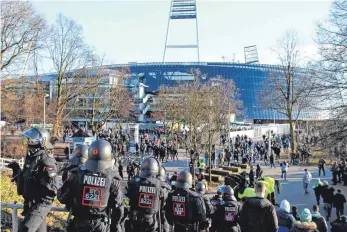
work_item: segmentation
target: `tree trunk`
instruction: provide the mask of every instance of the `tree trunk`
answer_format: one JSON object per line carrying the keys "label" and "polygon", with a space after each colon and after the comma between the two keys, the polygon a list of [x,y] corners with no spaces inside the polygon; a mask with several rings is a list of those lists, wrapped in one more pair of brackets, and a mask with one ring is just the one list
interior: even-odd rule
{"label": "tree trunk", "polygon": [[58,134],[60,127],[62,117],[62,113],[58,112],[57,112],[56,116],[55,114],[53,129],[53,136],[58,137]]}
{"label": "tree trunk", "polygon": [[294,130],[293,121],[291,116],[289,116],[290,132],[290,139],[291,153],[294,154],[296,149],[295,148],[294,134]]}
{"label": "tree trunk", "polygon": [[212,180],[211,172],[212,166],[212,146],[211,131],[209,131],[208,141],[209,149],[209,181],[211,184]]}

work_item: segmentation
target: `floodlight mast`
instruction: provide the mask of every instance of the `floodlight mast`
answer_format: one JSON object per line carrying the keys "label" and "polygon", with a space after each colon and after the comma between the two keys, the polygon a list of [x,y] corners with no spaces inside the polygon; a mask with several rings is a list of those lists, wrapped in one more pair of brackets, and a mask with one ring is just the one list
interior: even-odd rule
{"label": "floodlight mast", "polygon": [[[198,26],[197,7],[196,0],[171,0],[167,28],[163,58],[163,62],[165,62],[166,56],[166,50],[169,49],[196,49],[197,61],[200,62],[199,45]],[[171,24],[174,23],[170,20],[186,20],[184,21],[191,20],[195,20],[195,22],[196,42],[193,44],[168,44],[168,38],[170,34]]]}

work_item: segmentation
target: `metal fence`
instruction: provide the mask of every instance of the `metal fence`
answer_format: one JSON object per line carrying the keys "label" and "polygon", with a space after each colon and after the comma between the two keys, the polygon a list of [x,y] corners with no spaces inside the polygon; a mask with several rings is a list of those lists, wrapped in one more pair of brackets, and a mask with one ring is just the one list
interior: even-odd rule
{"label": "metal fence", "polygon": [[[9,208],[12,209],[12,230],[13,232],[17,232],[18,230],[18,209],[23,209],[23,204],[17,204],[5,203],[1,203],[1,209]],[[56,207],[52,207],[51,211],[64,212],[68,212],[66,208]]]}
{"label": "metal fence", "polygon": [[18,159],[1,158],[0,158],[0,168],[6,168],[7,165],[12,162],[15,161],[19,164],[19,165],[22,169],[24,165],[24,158]]}

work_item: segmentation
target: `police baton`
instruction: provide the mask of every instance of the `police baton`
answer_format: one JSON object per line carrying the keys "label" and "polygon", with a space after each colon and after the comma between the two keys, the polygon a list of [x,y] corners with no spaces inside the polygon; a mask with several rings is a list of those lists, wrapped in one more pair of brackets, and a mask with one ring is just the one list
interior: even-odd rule
{"label": "police baton", "polygon": [[69,225],[72,215],[72,209],[70,209],[69,212],[67,219],[67,227]]}
{"label": "police baton", "polygon": [[161,210],[159,210],[158,213],[158,219],[159,223],[158,228],[159,226],[159,232],[162,232],[162,228],[161,219]]}

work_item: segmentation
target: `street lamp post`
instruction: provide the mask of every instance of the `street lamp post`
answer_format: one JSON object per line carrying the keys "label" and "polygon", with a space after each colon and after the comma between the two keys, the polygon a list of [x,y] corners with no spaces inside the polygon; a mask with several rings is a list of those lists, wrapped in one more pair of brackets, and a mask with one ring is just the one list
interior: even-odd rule
{"label": "street lamp post", "polygon": [[48,96],[50,95],[46,94],[45,93],[43,101],[44,108],[43,123],[44,130],[46,127],[46,118],[45,120],[46,116],[46,111],[45,113],[46,109],[46,97],[50,97]]}

